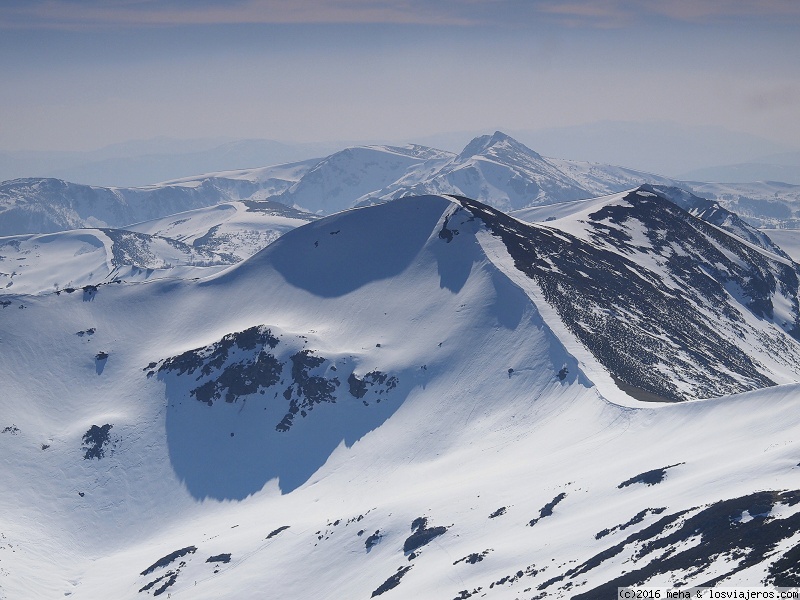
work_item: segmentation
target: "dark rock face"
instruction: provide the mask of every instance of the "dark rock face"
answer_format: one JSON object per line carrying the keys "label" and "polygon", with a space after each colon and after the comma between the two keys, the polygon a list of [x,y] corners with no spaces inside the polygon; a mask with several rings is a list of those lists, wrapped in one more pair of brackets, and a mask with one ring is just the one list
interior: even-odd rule
{"label": "dark rock face", "polygon": [[[182,568],[187,564],[182,560],[177,567],[152,580],[139,589],[138,592],[147,592],[158,584],[161,584],[153,591],[153,596],[158,596],[162,594],[170,587],[175,584]],[[161,558],[139,574],[143,576],[147,576],[157,569],[168,566],[176,560],[190,554],[194,554],[198,549],[194,546],[190,546],[175,551]]]}
{"label": "dark rock face", "polygon": [[434,539],[447,531],[447,527],[441,526],[427,527],[427,518],[419,517],[413,521],[411,526],[413,533],[405,540],[403,548],[404,552],[408,554],[427,544]]}
{"label": "dark rock face", "polygon": [[[297,416],[306,417],[317,404],[336,403],[340,382],[335,364],[312,349],[303,349],[292,353],[290,344],[282,343],[266,325],[258,325],[242,331],[228,334],[218,341],[205,347],[194,349],[164,360],[157,369],[160,378],[170,374],[177,376],[193,376],[196,383],[189,391],[190,396],[210,406],[223,398],[228,404],[255,394],[275,398],[282,396],[288,404],[287,411],[275,428],[278,432],[286,432],[291,429]],[[347,379],[350,396],[362,400],[369,393],[384,394],[398,386],[398,377],[374,370],[360,378],[352,371]],[[153,373],[158,363],[152,362],[144,370]]]}
{"label": "dark rock face", "polygon": [[[800,361],[800,346],[781,332],[800,339],[799,267],[787,261],[773,260],[738,239],[693,216],[648,187],[626,195],[620,203],[606,206],[591,214],[587,222],[591,243],[554,228],[520,222],[494,209],[465,198],[457,198],[461,205],[483,221],[492,234],[501,239],[518,269],[537,282],[546,301],[555,308],[567,329],[623,384],[661,398],[675,401],[718,396],[775,385],[744,345],[745,340],[771,356],[785,357],[788,367]],[[792,322],[775,321],[774,299],[778,293],[791,308]],[[766,324],[763,328],[754,328],[745,317],[745,311]],[[660,265],[656,272],[647,265]]]}
{"label": "dark rock face", "polygon": [[266,539],[270,539],[276,536],[287,529],[291,526],[285,525],[287,526],[282,526],[274,530],[269,533]]}
{"label": "dark rock face", "polygon": [[371,389],[377,392],[388,391],[395,388],[398,383],[397,377],[388,375],[379,371],[375,370],[368,373],[360,380],[353,372],[348,378],[348,382],[350,394],[356,398],[363,398]]}
{"label": "dark rock face", "polygon": [[469,564],[475,564],[482,561],[493,549],[488,549],[478,553],[472,553],[464,557],[453,562],[453,565],[463,562]]}
{"label": "dark rock face", "polygon": [[400,567],[396,573],[391,576],[372,593],[370,597],[376,597],[396,587],[400,584],[401,580],[411,569],[413,565]]}
{"label": "dark rock face", "polygon": [[194,546],[189,546],[175,551],[161,558],[140,573],[143,576],[150,574],[158,568],[167,566],[168,565],[177,559],[189,554],[195,553],[198,549]]}
{"label": "dark rock face", "polygon": [[566,493],[561,492],[543,507],[540,511],[539,517],[533,519],[527,524],[531,527],[535,525],[538,521],[544,518],[551,516],[556,505],[566,498]]}
{"label": "dark rock face", "polygon": [[223,553],[211,556],[205,561],[208,563],[223,563],[228,564],[231,560],[231,553]]}
{"label": "dark rock face", "polygon": [[[800,503],[800,491],[768,491],[756,493],[670,514],[599,553],[583,563],[540,584],[538,590],[546,590],[555,584],[565,582],[579,584],[581,576],[613,559],[630,561],[632,565],[628,572],[595,588],[572,596],[576,598],[593,599],[615,594],[617,587],[640,585],[655,576],[679,573],[695,582],[700,575],[701,581],[692,585],[715,586],[730,575],[762,562],[773,554],[782,542],[792,537],[800,527],[800,512],[783,518],[773,515],[773,510],[779,505],[791,507]],[[762,585],[785,586],[797,585],[797,544],[774,561]],[[719,559],[722,554],[729,557],[728,570],[719,572]],[[679,578],[674,585],[684,585],[690,582]],[[709,574],[704,581],[701,576],[708,570]]]}
{"label": "dark rock face", "polygon": [[679,463],[677,464],[668,466],[647,471],[637,475],[619,484],[617,488],[621,489],[628,486],[639,483],[649,486],[655,485],[662,482],[666,476],[667,470],[684,463]]}
{"label": "dark rock face", "polygon": [[105,424],[101,426],[93,425],[83,436],[83,444],[84,460],[95,459],[102,459],[105,455],[106,450],[110,440],[109,435],[113,425],[109,424]]}
{"label": "dark rock face", "polygon": [[376,545],[381,541],[382,537],[379,530],[376,530],[374,534],[370,535],[365,541],[365,546],[367,553]]}
{"label": "dark rock face", "polygon": [[617,531],[621,531],[640,523],[649,515],[654,515],[663,513],[667,509],[664,507],[659,508],[642,510],[626,522],[614,527],[602,530],[595,535],[595,539],[600,539]]}

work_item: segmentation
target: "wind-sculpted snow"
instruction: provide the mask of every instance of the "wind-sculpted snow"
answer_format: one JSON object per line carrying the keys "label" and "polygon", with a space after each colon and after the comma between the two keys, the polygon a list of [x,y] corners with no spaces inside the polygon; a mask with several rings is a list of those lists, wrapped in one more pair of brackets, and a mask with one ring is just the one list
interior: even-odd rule
{"label": "wind-sculpted snow", "polygon": [[[173,464],[192,492],[198,495],[225,498],[241,498],[260,489],[269,478],[279,476],[282,489],[287,492],[303,482],[321,463],[332,449],[329,445],[338,433],[351,443],[393,412],[401,401],[393,392],[399,385],[399,378],[375,369],[361,376],[356,373],[358,359],[352,356],[340,356],[330,359],[306,347],[305,336],[286,337],[263,324],[225,336],[216,342],[149,365],[143,369],[149,377],[155,375],[166,382],[170,409],[168,417]],[[299,420],[314,420],[314,412],[321,404],[345,403],[353,421],[340,423],[340,431],[315,424],[310,430],[327,429],[314,446],[301,441],[308,433],[307,428],[297,437],[293,435]],[[206,428],[210,437],[224,439],[197,451],[202,456],[208,454],[208,463],[199,460],[186,445],[191,423],[200,428]],[[232,416],[230,410],[218,404],[221,400],[230,405],[239,405],[236,414],[247,410],[249,421],[244,429],[234,420],[229,428],[239,431],[221,430],[216,420]],[[225,460],[236,461],[240,452],[246,454],[248,465],[232,476],[226,469],[216,470],[211,466]],[[297,452],[291,462],[282,459],[280,452]],[[349,386],[340,386],[343,378]],[[299,443],[305,445],[302,449],[294,447]]]}
{"label": "wind-sculpted snow", "polygon": [[[493,234],[502,239],[516,267],[538,283],[546,301],[555,308],[567,329],[635,396],[639,390],[670,400],[713,397],[775,384],[772,373],[751,354],[753,345],[763,354],[775,356],[796,373],[800,360],[800,346],[783,332],[800,338],[800,311],[798,307],[798,267],[787,260],[776,260],[692,216],[664,198],[644,189],[602,206],[577,225],[586,233],[583,239],[563,229],[521,223],[496,210],[461,197],[461,204],[484,221]],[[776,314],[774,302],[780,302],[781,315]]]}

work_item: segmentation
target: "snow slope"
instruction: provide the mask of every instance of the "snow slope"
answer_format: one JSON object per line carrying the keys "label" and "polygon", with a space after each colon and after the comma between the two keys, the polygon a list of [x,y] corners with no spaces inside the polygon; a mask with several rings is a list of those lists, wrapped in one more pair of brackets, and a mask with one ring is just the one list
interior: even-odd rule
{"label": "snow slope", "polygon": [[800,262],[800,230],[792,229],[765,229],[760,231],[766,235],[774,242],[796,262]]}
{"label": "snow slope", "polygon": [[193,246],[168,238],[117,229],[78,229],[50,234],[0,237],[0,293],[33,294],[67,291],[111,282],[130,281],[142,281],[152,278],[173,277],[199,277],[234,263],[238,259],[219,254],[208,248]]}
{"label": "snow slope", "polygon": [[[459,598],[604,597],[619,584],[798,583],[794,563],[800,522],[797,457],[800,446],[800,379],[785,368],[785,383],[733,396],[666,404],[636,401],[615,386],[604,363],[584,346],[548,293],[548,279],[527,267],[514,244],[562,241],[588,261],[605,261],[611,279],[625,250],[612,242],[647,225],[646,212],[664,220],[662,234],[696,230],[695,249],[711,244],[738,266],[773,273],[762,248],[753,255],[663,199],[631,191],[592,208],[587,218],[530,226],[467,200],[427,196],[348,211],[291,230],[257,254],[210,278],[101,286],[92,294],[6,295],[11,304],[0,309],[0,370],[4,375],[0,431],[4,493],[0,497],[0,598],[143,598],[160,595],[182,598]],[[768,342],[750,339],[749,326],[799,349],[772,321],[746,319],[740,348],[757,350]],[[675,278],[651,251],[650,262],[631,267],[630,278],[648,278],[645,270]],[[717,327],[716,314],[687,297],[686,310]],[[579,273],[563,271],[562,286],[583,279]],[[583,290],[572,298],[577,305],[596,298]],[[718,257],[693,255],[697,269]]]}
{"label": "snow slope", "polygon": [[425,173],[448,160],[453,154],[417,145],[409,145],[404,147],[386,146],[371,146],[347,148],[322,160],[300,178],[298,182],[284,192],[275,196],[271,200],[320,214],[331,214],[354,206],[371,198],[379,198],[381,190],[409,173],[418,176],[420,170]]}
{"label": "snow slope", "polygon": [[315,219],[314,215],[292,209],[281,204],[268,201],[245,200],[238,202],[228,202],[128,226],[128,230],[170,238],[189,245],[196,249],[216,253],[229,258],[233,262],[249,257],[268,245],[285,232]]}

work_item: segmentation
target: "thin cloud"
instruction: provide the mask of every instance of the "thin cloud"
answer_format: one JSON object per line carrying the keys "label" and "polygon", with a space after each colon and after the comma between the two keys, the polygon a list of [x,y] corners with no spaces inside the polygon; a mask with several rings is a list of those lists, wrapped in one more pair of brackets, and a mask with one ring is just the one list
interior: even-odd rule
{"label": "thin cloud", "polygon": [[800,3],[796,0],[238,0],[234,1],[204,0],[5,0],[0,8],[0,28],[35,29],[53,28],[88,29],[112,26],[129,27],[180,26],[226,24],[382,24],[446,26],[505,25],[516,27],[539,23],[544,19],[568,26],[610,28],[625,28],[657,17],[687,23],[722,23],[745,19],[770,22],[800,22]]}
{"label": "thin cloud", "polygon": [[553,17],[565,25],[597,27],[624,27],[657,17],[666,18],[677,22],[706,24],[723,23],[744,19],[772,22],[800,21],[800,3],[795,0],[607,0],[585,1],[543,0],[535,4],[535,10],[541,14]]}
{"label": "thin cloud", "polygon": [[462,15],[451,6],[444,9],[437,4],[419,1],[355,0],[244,0],[237,2],[188,2],[177,0],[156,3],[152,0],[119,0],[112,2],[93,0],[68,1],[64,0],[34,0],[0,8],[0,28],[91,28],[103,26],[125,26],[130,27],[232,24],[377,24],[472,25],[474,21]]}

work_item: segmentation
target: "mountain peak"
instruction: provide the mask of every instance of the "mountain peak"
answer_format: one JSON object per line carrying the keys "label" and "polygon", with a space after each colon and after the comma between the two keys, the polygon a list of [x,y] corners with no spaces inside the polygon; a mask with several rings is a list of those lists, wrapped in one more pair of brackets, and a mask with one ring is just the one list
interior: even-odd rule
{"label": "mountain peak", "polygon": [[491,135],[485,135],[477,137],[470,141],[458,157],[462,159],[467,159],[477,155],[484,154],[493,149],[503,149],[503,153],[507,153],[510,150],[523,152],[537,158],[542,158],[539,154],[524,145],[510,136],[498,130]]}

